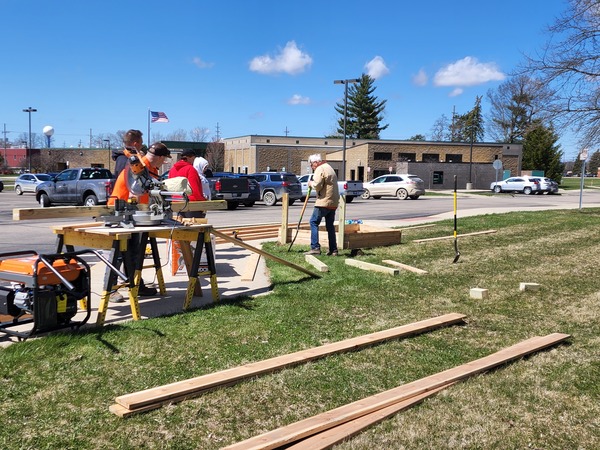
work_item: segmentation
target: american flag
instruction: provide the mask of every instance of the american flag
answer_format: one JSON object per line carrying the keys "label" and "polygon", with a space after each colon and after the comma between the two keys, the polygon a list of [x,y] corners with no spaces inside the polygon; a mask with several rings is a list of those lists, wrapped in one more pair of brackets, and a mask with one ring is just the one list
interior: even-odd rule
{"label": "american flag", "polygon": [[168,118],[164,112],[158,112],[152,111],[150,112],[151,116],[151,122],[161,122],[168,123],[169,119]]}

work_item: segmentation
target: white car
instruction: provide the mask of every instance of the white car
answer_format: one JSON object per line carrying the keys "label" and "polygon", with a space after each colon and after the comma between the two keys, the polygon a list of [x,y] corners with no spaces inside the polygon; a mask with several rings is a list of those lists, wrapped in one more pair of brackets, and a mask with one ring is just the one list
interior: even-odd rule
{"label": "white car", "polygon": [[365,191],[362,195],[363,200],[371,198],[378,199],[384,196],[394,196],[401,200],[409,198],[416,199],[425,194],[424,182],[419,176],[408,174],[391,174],[378,177],[369,182],[364,184]]}
{"label": "white car", "polygon": [[527,195],[541,191],[540,181],[538,177],[522,176],[517,177],[511,177],[501,181],[491,183],[490,188],[494,193],[509,192],[521,192]]}

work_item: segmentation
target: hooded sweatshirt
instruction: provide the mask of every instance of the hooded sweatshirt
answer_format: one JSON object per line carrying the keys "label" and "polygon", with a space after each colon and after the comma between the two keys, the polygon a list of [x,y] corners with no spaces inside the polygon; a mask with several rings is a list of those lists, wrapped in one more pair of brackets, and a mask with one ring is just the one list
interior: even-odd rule
{"label": "hooded sweatshirt", "polygon": [[211,194],[210,185],[205,175],[205,171],[208,166],[208,162],[205,158],[201,157],[196,157],[194,160],[193,165],[199,175],[201,182],[204,196],[207,200],[211,200]]}
{"label": "hooded sweatshirt", "polygon": [[172,178],[180,176],[187,178],[192,192],[189,196],[189,201],[204,201],[205,199],[201,182],[198,173],[190,163],[181,159],[173,166],[169,172],[169,178]]}

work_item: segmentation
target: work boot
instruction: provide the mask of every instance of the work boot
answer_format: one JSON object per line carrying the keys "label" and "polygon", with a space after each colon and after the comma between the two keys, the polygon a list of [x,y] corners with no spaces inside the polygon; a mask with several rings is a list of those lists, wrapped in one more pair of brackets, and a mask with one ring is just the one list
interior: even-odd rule
{"label": "work boot", "polygon": [[119,303],[121,303],[125,301],[124,297],[119,291],[115,291],[110,294],[109,299],[110,302]]}
{"label": "work boot", "polygon": [[338,250],[332,250],[334,251],[330,251],[325,255],[329,256],[332,256],[337,257],[338,255]]}
{"label": "work boot", "polygon": [[140,284],[138,292],[138,296],[155,296],[157,293],[157,289],[153,287],[149,287],[144,284]]}
{"label": "work boot", "polygon": [[320,255],[321,253],[320,247],[315,249],[311,249],[310,251],[303,253],[306,255]]}

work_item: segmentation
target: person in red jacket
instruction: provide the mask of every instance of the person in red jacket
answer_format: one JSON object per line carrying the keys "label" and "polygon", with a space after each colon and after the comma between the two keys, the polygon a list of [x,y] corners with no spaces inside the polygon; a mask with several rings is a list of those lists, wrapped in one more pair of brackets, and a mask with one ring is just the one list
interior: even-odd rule
{"label": "person in red jacket", "polygon": [[[205,199],[203,192],[202,184],[198,173],[193,164],[196,155],[193,149],[184,149],[181,154],[181,159],[177,162],[174,165],[169,172],[169,178],[180,177],[184,177],[188,179],[189,186],[193,192],[187,196],[190,201],[204,201]],[[200,218],[204,218],[206,214],[204,211],[181,211],[180,215],[187,218],[193,217]]]}

